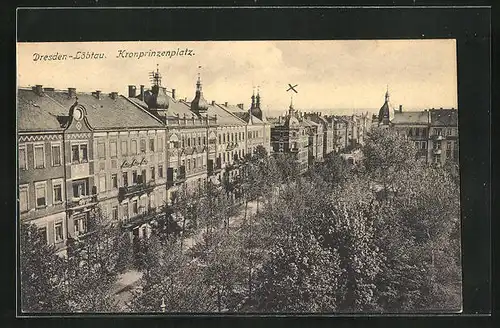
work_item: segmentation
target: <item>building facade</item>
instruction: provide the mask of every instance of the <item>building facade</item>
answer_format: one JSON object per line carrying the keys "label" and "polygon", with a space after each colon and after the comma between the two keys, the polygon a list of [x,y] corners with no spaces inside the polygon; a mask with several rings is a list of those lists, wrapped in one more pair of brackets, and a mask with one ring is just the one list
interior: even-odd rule
{"label": "building facade", "polygon": [[[53,244],[59,252],[64,253],[66,248],[67,233],[66,209],[67,205],[66,192],[66,169],[64,160],[66,156],[64,149],[64,123],[56,119],[68,114],[50,98],[46,96],[46,92],[40,84],[30,89],[18,89],[18,141],[19,217],[20,223],[30,222],[36,224],[41,234],[48,244]],[[83,159],[88,160],[87,156]]]}
{"label": "building facade", "polygon": [[115,92],[105,94],[98,90],[90,93],[77,92],[75,88],[56,90],[38,85],[30,89],[19,88],[18,121],[19,202],[20,221],[36,223],[49,244],[54,244],[64,256],[69,244],[83,240],[88,232],[88,220],[93,210],[98,209],[107,219],[118,222],[136,238],[150,235],[150,226],[178,196],[180,192],[195,191],[205,185],[209,180],[217,184],[233,182],[238,177],[243,158],[254,153],[259,145],[270,152],[271,126],[261,109],[260,93],[252,96],[252,105],[246,111],[242,104],[235,106],[206,101],[199,75],[192,100],[175,98],[175,89],[168,90],[161,83],[161,76],[158,70],[151,73],[151,88],[129,85],[126,97]]}
{"label": "building facade", "polygon": [[305,124],[303,118],[298,111],[294,110],[292,102],[289,107],[288,114],[283,117],[280,116],[278,122],[274,124],[271,130],[271,145],[273,153],[277,155],[281,153],[287,153],[291,154],[296,162],[300,172],[305,172],[311,164],[311,158],[313,158],[313,153],[314,147],[312,141],[310,144],[310,138],[314,140],[309,126]]}
{"label": "building facade", "polygon": [[394,112],[393,116],[387,121],[387,107],[388,97],[386,93],[386,102],[379,112],[378,122],[380,126],[393,129],[415,143],[417,150],[417,156],[428,163],[433,163],[439,165],[443,165],[450,162],[457,163],[459,154],[458,121],[458,110],[454,108],[448,109],[428,109],[421,111],[404,111],[401,104],[398,110]]}

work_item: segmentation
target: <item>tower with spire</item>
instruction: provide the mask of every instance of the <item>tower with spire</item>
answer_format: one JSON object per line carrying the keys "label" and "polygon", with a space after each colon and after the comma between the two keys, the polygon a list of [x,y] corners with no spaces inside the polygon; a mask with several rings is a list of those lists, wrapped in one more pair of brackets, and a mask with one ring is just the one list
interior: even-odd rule
{"label": "tower with spire", "polygon": [[253,90],[253,93],[251,98],[252,100],[250,110],[251,110],[251,114],[256,117],[263,121],[265,120],[265,117],[261,108],[261,101],[260,90],[258,86],[257,89],[257,95],[255,95],[255,90]]}
{"label": "tower with spire", "polygon": [[388,86],[385,95],[385,101],[381,108],[380,108],[378,116],[378,122],[379,126],[388,126],[390,122],[391,118],[391,111],[390,100],[389,102],[390,96]]}
{"label": "tower with spire", "polygon": [[149,75],[151,83],[151,90],[147,90],[144,94],[144,100],[150,109],[165,110],[169,108],[169,97],[168,99],[166,88],[162,86],[161,82],[162,78],[159,70],[158,63],[156,71],[152,71]]}
{"label": "tower with spire", "polygon": [[[193,100],[191,102],[191,110],[196,113],[205,112],[208,108],[208,102],[204,99],[202,89],[202,85],[201,80],[200,71],[198,71],[198,76],[196,86],[195,96]],[[202,66],[197,67],[200,69],[201,67]]]}

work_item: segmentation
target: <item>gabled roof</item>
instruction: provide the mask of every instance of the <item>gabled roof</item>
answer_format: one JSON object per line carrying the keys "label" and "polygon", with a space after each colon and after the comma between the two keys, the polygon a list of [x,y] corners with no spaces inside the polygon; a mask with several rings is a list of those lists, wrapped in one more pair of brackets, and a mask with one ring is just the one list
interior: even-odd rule
{"label": "gabled roof", "polygon": [[392,121],[393,124],[428,124],[429,122],[428,116],[428,112],[424,111],[405,111],[401,112],[395,112],[394,117]]}

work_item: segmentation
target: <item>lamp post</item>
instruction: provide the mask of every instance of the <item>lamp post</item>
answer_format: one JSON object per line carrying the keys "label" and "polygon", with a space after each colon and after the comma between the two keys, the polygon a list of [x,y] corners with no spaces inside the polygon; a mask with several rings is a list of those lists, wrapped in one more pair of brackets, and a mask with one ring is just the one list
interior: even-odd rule
{"label": "lamp post", "polygon": [[161,306],[161,310],[164,314],[166,311],[166,305],[164,301],[164,297],[162,297],[162,302],[160,308]]}

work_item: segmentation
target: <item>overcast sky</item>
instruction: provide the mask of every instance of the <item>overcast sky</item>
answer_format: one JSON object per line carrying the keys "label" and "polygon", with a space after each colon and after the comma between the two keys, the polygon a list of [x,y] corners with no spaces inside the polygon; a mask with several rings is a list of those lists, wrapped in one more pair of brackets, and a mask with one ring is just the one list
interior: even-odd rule
{"label": "overcast sky", "polygon": [[[157,64],[163,77],[162,85],[170,89],[174,87],[179,98],[193,99],[198,69],[200,65],[205,98],[209,101],[250,104],[251,88],[259,86],[264,107],[271,114],[286,111],[290,103],[290,92],[286,91],[289,83],[299,85],[293,101],[296,108],[304,111],[315,110],[336,109],[340,112],[380,108],[384,101],[384,94],[388,85],[393,107],[402,104],[403,108],[420,110],[426,108],[457,107],[456,40],[355,40],[349,41],[283,41],[191,42],[123,42],[89,43],[18,43],[18,85],[22,87],[40,84],[58,89],[76,87],[78,91],[117,91],[126,95],[129,84],[150,86],[148,73],[156,69]],[[128,51],[173,50],[179,49],[193,49],[193,56],[126,58],[116,58],[120,49]],[[51,55],[56,53],[76,56],[77,51],[104,53],[107,58],[88,60],[81,59],[54,61],[33,61],[35,53]]]}

